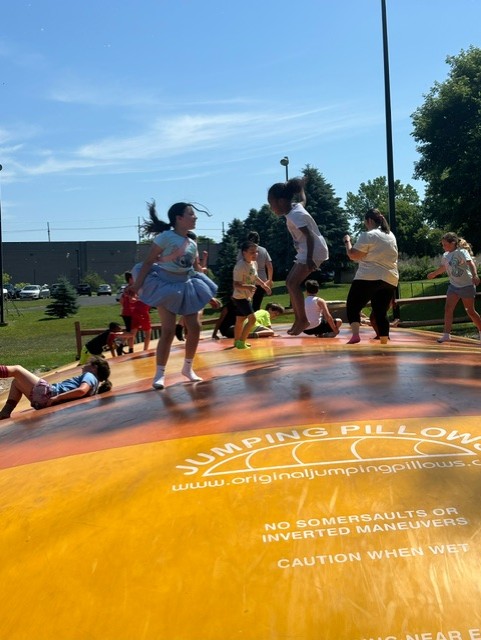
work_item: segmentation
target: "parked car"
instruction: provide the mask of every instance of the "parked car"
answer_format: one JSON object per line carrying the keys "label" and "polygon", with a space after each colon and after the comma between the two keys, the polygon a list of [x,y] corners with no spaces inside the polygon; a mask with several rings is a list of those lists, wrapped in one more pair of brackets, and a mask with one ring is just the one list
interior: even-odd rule
{"label": "parked car", "polygon": [[40,285],[27,285],[21,290],[19,295],[20,299],[37,299],[46,298],[50,297],[50,291],[48,287],[44,285],[42,288]]}
{"label": "parked car", "polygon": [[90,285],[86,283],[81,283],[75,286],[78,295],[86,295],[91,296],[92,294]]}
{"label": "parked car", "polygon": [[109,297],[112,293],[112,290],[109,284],[102,284],[98,286],[97,294],[98,296],[105,295],[109,295]]}
{"label": "parked car", "polygon": [[6,288],[2,288],[2,290],[3,298],[6,299],[8,298],[8,290]]}
{"label": "parked car", "polygon": [[19,295],[20,289],[12,284],[8,283],[4,285],[4,288],[7,292],[7,297],[10,299],[14,299],[19,297]]}
{"label": "parked car", "polygon": [[318,270],[315,271],[310,274],[307,279],[311,279],[315,280],[320,284],[329,282],[333,282],[335,277],[335,273],[334,269],[329,264],[323,263]]}
{"label": "parked car", "polygon": [[125,285],[121,285],[116,294],[116,301],[119,302],[122,295],[127,286],[126,283]]}

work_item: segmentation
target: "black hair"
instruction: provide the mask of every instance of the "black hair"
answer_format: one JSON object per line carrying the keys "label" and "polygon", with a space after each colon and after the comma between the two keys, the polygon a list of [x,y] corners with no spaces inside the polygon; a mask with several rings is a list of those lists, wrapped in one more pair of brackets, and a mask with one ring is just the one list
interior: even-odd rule
{"label": "black hair", "polygon": [[132,278],[132,273],[128,271],[126,271],[125,273],[124,271],[124,276],[126,283],[130,283],[130,282]]}
{"label": "black hair", "polygon": [[110,324],[109,322],[109,327],[108,327],[110,331],[115,331],[115,332],[120,330],[121,332],[122,328],[119,324],[115,322],[111,322]]}
{"label": "black hair", "polygon": [[391,231],[388,223],[383,214],[379,210],[375,208],[370,208],[365,215],[365,220],[372,219],[375,223],[383,232],[387,234]]}
{"label": "black hair", "polygon": [[285,312],[285,308],[281,305],[277,303],[268,303],[265,308],[266,311],[272,310],[271,311],[277,312],[280,314],[284,314]]}
{"label": "black hair", "polygon": [[97,371],[96,376],[100,384],[97,393],[104,393],[112,389],[112,384],[109,378],[110,376],[110,368],[109,364],[106,359],[101,356],[92,356],[89,360],[90,364],[95,366]]}
{"label": "black hair", "polygon": [[259,234],[255,231],[250,231],[247,236],[247,240],[253,241],[254,243],[259,244],[260,238]]}
{"label": "black hair", "polygon": [[144,220],[144,223],[140,226],[144,235],[154,235],[175,227],[177,217],[182,217],[188,207],[192,207],[196,211],[211,216],[211,214],[205,209],[197,207],[192,203],[180,202],[174,204],[168,209],[167,216],[169,220],[168,223],[160,219],[157,214],[155,200],[152,200],[147,206],[150,220]]}
{"label": "black hair", "polygon": [[268,201],[270,198],[287,200],[291,203],[296,196],[300,196],[300,199],[305,200],[305,193],[304,191],[305,179],[299,178],[294,178],[282,183],[276,183],[269,188],[268,193]]}
{"label": "black hair", "polygon": [[305,283],[305,288],[307,293],[311,295],[317,294],[319,290],[319,286],[318,281],[310,279],[312,280],[307,280]]}
{"label": "black hair", "polygon": [[257,243],[254,242],[250,240],[246,240],[244,241],[243,241],[240,247],[241,252],[242,252],[246,251],[254,246],[257,247]]}

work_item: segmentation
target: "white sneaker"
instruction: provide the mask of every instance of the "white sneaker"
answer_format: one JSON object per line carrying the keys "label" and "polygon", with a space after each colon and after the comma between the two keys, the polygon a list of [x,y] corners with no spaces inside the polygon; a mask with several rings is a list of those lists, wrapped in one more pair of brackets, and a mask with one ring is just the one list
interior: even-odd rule
{"label": "white sneaker", "polygon": [[162,376],[154,379],[152,383],[152,387],[155,389],[161,390],[165,388],[165,378],[166,377]]}

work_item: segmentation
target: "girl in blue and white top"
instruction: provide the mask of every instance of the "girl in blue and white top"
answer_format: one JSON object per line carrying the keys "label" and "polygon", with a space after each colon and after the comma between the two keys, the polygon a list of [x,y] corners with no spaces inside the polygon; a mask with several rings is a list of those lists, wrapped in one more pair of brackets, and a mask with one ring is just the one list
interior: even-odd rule
{"label": "girl in blue and white top", "polygon": [[10,366],[0,365],[0,378],[14,378],[10,388],[7,400],[0,413],[0,420],[8,419],[24,394],[29,399],[32,407],[37,410],[78,399],[109,391],[112,387],[110,380],[110,367],[107,361],[100,356],[93,356],[82,367],[82,374],[56,383],[50,383],[32,373],[20,365],[14,365]]}
{"label": "girl in blue and white top", "polygon": [[198,271],[198,254],[196,242],[187,235],[195,228],[197,218],[194,211],[200,211],[191,204],[182,202],[172,205],[168,212],[169,223],[164,222],[157,217],[154,201],[149,206],[150,221],[144,223],[144,231],[149,234],[159,233],[154,238],[149,254],[144,262],[136,265],[132,271],[134,282],[129,288],[146,304],[157,307],[162,325],[162,330],[157,347],[156,362],[157,366],[152,385],[155,389],[163,389],[165,385],[165,368],[169,357],[176,326],[176,315],[182,315],[187,333],[184,364],[181,373],[193,383],[202,379],[193,372],[192,365],[199,341],[200,331],[199,311],[209,302],[214,306],[221,306],[214,298],[218,288],[202,271]]}
{"label": "girl in blue and white top", "polygon": [[306,200],[304,188],[304,180],[300,178],[295,178],[283,183],[277,183],[271,186],[268,192],[268,202],[273,212],[278,216],[285,216],[287,227],[293,239],[297,253],[294,264],[286,278],[286,283],[295,317],[294,323],[288,331],[290,335],[299,335],[310,325],[305,312],[303,291],[301,285],[308,276],[319,267],[321,263],[328,259],[329,255],[326,241],[322,235],[316,222],[304,207]]}
{"label": "girl in blue and white top", "polygon": [[440,343],[449,341],[455,307],[461,298],[467,313],[477,328],[481,339],[481,317],[474,308],[476,288],[480,281],[472,254],[470,245],[463,239],[458,237],[455,233],[449,232],[443,235],[441,242],[444,250],[441,266],[436,270],[427,274],[427,279],[432,279],[444,273],[448,274],[450,283],[448,288],[445,306],[444,323],[444,334],[436,340]]}

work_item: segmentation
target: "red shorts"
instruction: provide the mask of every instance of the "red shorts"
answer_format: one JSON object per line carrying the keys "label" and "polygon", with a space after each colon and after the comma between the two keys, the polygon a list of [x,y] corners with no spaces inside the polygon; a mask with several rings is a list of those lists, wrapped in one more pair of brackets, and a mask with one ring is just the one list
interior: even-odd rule
{"label": "red shorts", "polygon": [[134,313],[132,316],[132,321],[131,326],[132,330],[151,330],[151,322],[150,315],[142,313],[138,314]]}

